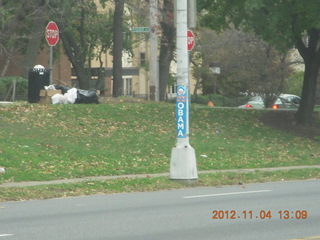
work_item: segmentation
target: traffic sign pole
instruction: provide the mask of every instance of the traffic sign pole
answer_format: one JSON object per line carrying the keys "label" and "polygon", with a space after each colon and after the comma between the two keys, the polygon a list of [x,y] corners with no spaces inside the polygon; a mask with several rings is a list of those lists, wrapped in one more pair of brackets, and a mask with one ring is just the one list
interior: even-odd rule
{"label": "traffic sign pole", "polygon": [[54,47],[57,43],[59,39],[59,29],[55,22],[51,21],[47,24],[45,31],[45,35],[47,42],[50,47],[49,67],[50,69],[50,85],[52,84],[52,80],[53,64],[53,45]]}
{"label": "traffic sign pole", "polygon": [[53,68],[53,46],[50,46],[50,51],[49,62],[50,76],[50,83],[49,85],[53,84],[52,83]]}
{"label": "traffic sign pole", "polygon": [[159,71],[158,50],[158,38],[156,29],[158,28],[158,1],[156,0],[150,0],[150,28],[153,29],[150,33],[150,37],[149,41],[150,45],[149,50],[150,48],[149,57],[150,61],[149,76],[150,81],[149,88],[150,100],[158,102],[159,100]]}
{"label": "traffic sign pole", "polygon": [[190,104],[189,91],[189,64],[188,39],[187,34],[188,30],[187,23],[187,0],[177,0],[176,14],[177,36],[177,86],[176,115],[176,134],[177,140],[176,145],[172,150],[170,164],[170,179],[179,180],[194,180],[198,178],[195,151],[189,142],[189,108]]}

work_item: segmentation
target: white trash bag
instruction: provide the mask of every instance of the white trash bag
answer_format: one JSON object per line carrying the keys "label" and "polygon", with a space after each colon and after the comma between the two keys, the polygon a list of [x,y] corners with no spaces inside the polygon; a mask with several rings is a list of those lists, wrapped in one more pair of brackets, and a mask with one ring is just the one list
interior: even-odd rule
{"label": "white trash bag", "polygon": [[53,104],[68,104],[68,100],[67,100],[66,96],[65,96],[61,94],[56,94],[51,97],[52,103]]}
{"label": "white trash bag", "polygon": [[77,96],[77,90],[76,88],[72,88],[68,90],[67,93],[64,94],[64,95],[66,98],[68,103],[73,104],[75,103]]}

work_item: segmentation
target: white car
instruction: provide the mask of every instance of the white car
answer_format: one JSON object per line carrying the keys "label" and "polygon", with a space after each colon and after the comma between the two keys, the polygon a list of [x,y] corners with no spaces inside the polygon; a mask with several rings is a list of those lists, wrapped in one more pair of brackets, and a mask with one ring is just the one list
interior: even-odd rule
{"label": "white car", "polygon": [[[272,109],[277,109],[281,108],[290,109],[295,109],[299,107],[300,101],[301,100],[298,96],[290,94],[281,94],[276,100],[274,104],[272,105]],[[244,105],[239,106],[239,108],[248,108],[259,109],[263,109],[266,107],[265,106],[264,102],[261,96],[257,96],[253,97]]]}

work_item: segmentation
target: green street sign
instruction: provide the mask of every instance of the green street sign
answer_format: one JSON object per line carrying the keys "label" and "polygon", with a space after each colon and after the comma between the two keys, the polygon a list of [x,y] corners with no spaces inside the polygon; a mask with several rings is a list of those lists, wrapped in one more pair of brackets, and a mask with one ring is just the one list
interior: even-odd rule
{"label": "green street sign", "polygon": [[131,30],[133,32],[145,32],[145,33],[150,31],[150,28],[148,27],[132,27]]}

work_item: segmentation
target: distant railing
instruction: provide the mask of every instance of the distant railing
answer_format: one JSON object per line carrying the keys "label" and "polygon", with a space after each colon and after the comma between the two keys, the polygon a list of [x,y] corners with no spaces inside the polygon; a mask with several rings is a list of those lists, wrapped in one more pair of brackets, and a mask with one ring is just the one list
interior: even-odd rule
{"label": "distant railing", "polygon": [[191,97],[191,101],[192,103],[203,104],[207,105],[210,100],[214,105],[214,106],[225,107],[238,107],[238,106],[246,104],[251,97],[252,96],[232,96],[214,95],[209,95],[205,96],[199,95],[192,95]]}
{"label": "distant railing", "polygon": [[[13,101],[13,96],[11,95],[4,94],[0,94],[0,101]],[[14,100],[17,101],[27,101],[27,96],[25,95],[15,95],[15,96]]]}

